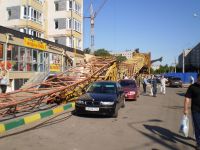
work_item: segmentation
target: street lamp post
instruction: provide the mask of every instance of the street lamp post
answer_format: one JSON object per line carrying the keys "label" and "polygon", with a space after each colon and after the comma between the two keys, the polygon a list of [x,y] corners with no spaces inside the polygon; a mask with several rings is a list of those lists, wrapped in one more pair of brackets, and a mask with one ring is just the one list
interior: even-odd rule
{"label": "street lamp post", "polygon": [[182,73],[185,73],[185,50],[183,50],[183,60],[182,64],[183,62],[182,66],[183,64],[182,69]]}

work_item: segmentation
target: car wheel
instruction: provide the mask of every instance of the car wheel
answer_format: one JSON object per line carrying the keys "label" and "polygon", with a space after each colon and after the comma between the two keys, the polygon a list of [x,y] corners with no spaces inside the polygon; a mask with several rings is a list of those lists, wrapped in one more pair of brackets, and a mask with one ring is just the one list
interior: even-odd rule
{"label": "car wheel", "polygon": [[117,118],[118,116],[118,110],[116,108],[115,111],[112,117]]}
{"label": "car wheel", "polygon": [[120,107],[124,108],[125,106],[125,99],[124,97],[122,104],[122,106]]}

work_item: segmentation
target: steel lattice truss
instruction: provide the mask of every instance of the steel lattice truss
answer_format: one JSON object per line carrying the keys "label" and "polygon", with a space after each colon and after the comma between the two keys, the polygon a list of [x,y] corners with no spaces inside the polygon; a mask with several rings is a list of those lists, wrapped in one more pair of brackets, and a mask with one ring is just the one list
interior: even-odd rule
{"label": "steel lattice truss", "polygon": [[71,69],[66,70],[65,72],[51,78],[39,84],[32,85],[26,88],[22,89],[12,92],[4,94],[0,94],[0,119],[6,116],[14,116],[18,113],[23,112],[30,111],[37,108],[38,109],[43,105],[47,105],[53,103],[59,104],[65,101],[69,101],[82,94],[82,89],[86,88],[90,83],[99,80],[113,79],[116,80],[116,67],[116,63],[115,59],[109,58],[93,58],[87,64],[83,64]]}

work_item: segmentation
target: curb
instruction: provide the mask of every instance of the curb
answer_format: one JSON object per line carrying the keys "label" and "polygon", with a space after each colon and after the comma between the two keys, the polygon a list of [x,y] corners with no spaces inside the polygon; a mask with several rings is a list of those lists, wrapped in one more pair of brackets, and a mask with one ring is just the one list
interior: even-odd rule
{"label": "curb", "polygon": [[43,112],[37,113],[29,116],[23,117],[25,118],[16,119],[16,120],[1,124],[0,125],[0,133],[2,133],[12,129],[15,128],[31,123],[35,122],[42,119],[59,113],[64,112],[64,111],[74,107],[75,104],[73,103],[68,103],[68,104],[61,106],[55,107],[57,108],[51,109]]}

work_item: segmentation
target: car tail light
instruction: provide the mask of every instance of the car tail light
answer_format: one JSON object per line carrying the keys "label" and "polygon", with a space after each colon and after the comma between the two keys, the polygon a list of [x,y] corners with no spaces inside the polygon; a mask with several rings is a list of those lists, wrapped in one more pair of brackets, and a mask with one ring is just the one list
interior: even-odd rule
{"label": "car tail light", "polygon": [[130,95],[134,95],[135,93],[135,91],[130,91],[126,94]]}

